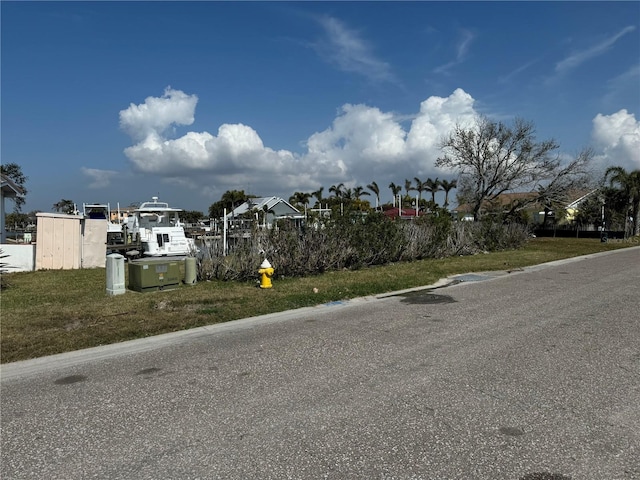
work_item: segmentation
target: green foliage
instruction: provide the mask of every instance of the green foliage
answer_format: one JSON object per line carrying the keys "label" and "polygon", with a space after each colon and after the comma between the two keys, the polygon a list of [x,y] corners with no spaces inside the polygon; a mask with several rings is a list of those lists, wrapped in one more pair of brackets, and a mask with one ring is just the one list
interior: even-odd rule
{"label": "green foliage", "polygon": [[54,204],[51,209],[57,212],[67,214],[73,214],[75,210],[75,205],[73,200],[66,199],[62,199]]}
{"label": "green foliage", "polygon": [[331,231],[331,237],[336,239],[347,247],[343,252],[342,268],[356,269],[368,266],[379,265],[398,261],[406,245],[406,241],[396,223],[391,220],[381,213],[372,213],[364,216],[354,212],[349,212],[351,214],[336,218],[330,225]]}
{"label": "green foliage", "polygon": [[14,212],[8,213],[5,217],[5,225],[8,231],[15,228],[20,229],[24,229],[29,223],[29,215],[24,213]]}
{"label": "green foliage", "polygon": [[201,211],[189,210],[188,211],[184,211],[180,213],[181,220],[185,223],[194,224],[201,220],[203,218],[203,214]]}
{"label": "green foliage", "polygon": [[[24,185],[28,179],[28,177],[24,175],[21,168],[18,164],[11,162],[12,163],[0,164],[0,172],[11,180],[22,189],[24,195],[26,196],[27,190]],[[25,197],[16,197],[14,200],[14,212],[19,213],[25,202]]]}
{"label": "green foliage", "polygon": [[613,188],[604,186],[600,189],[598,193],[590,196],[581,203],[575,217],[575,222],[579,225],[584,226],[588,225],[601,227],[602,221],[602,214],[603,200],[605,207],[605,221],[608,230],[624,230],[624,226],[625,222],[624,213],[627,207],[627,197],[623,192]]}
{"label": "green foliage", "polygon": [[246,202],[250,198],[254,198],[256,196],[248,195],[242,190],[228,190],[222,195],[221,199],[210,206],[208,212],[210,218],[220,218],[223,216],[225,207],[227,209],[227,213]]}
{"label": "green foliage", "polygon": [[2,249],[0,249],[0,290],[3,290],[9,286],[9,285],[4,274],[8,272],[7,268],[9,264],[1,260],[10,256],[5,254],[4,253]]}
{"label": "green foliage", "polygon": [[640,170],[636,170],[628,172],[622,167],[617,166],[608,168],[605,174],[605,181],[609,181],[610,186],[616,189],[626,198],[628,205],[615,211],[624,215],[625,221],[625,230],[628,223],[627,220],[631,218],[632,235],[640,235]]}
{"label": "green foliage", "polygon": [[507,223],[495,221],[494,219],[485,218],[481,221],[474,224],[477,229],[473,236],[476,247],[481,251],[497,251],[518,248],[525,244],[530,236],[529,228],[518,223]]}

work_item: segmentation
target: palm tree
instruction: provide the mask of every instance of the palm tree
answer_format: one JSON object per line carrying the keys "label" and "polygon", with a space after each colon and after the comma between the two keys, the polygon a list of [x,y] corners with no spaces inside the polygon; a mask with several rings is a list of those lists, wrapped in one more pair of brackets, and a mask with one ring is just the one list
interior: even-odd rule
{"label": "palm tree", "polygon": [[337,184],[339,185],[333,185],[329,188],[329,192],[334,194],[335,198],[341,199],[344,195],[344,184],[342,183]]}
{"label": "palm tree", "polygon": [[449,181],[447,180],[440,180],[440,185],[442,189],[445,193],[445,198],[444,207],[447,208],[449,204],[449,192],[457,187],[457,180],[453,180]]}
{"label": "palm tree", "polygon": [[409,192],[413,190],[414,190],[414,188],[412,184],[412,181],[408,179],[405,179],[405,186],[406,196],[409,196]]}
{"label": "palm tree", "polygon": [[308,204],[312,194],[304,192],[296,192],[289,198],[289,202],[293,204],[295,206],[305,206]]}
{"label": "palm tree", "polygon": [[353,190],[353,195],[355,198],[356,199],[360,199],[360,197],[367,195],[367,197],[371,193],[364,191],[364,187],[360,186],[356,186]]}
{"label": "palm tree", "polygon": [[432,202],[435,206],[436,202],[435,201],[435,196],[436,192],[440,190],[441,183],[437,177],[435,178],[437,179],[433,180],[429,177],[424,183],[425,191],[430,192],[432,197]]}
{"label": "palm tree", "polygon": [[323,195],[324,187],[320,187],[319,189],[313,192],[312,191],[312,196],[313,196],[317,199],[317,203],[318,207],[322,208]]}
{"label": "palm tree", "polygon": [[[605,183],[607,179],[612,187],[617,187],[628,198],[633,227],[632,231],[634,236],[640,234],[640,170],[636,170],[628,172],[622,167],[617,166],[608,168],[605,173]],[[625,218],[629,218],[629,210],[625,214]]]}
{"label": "palm tree", "polygon": [[229,190],[222,194],[221,200],[222,204],[226,205],[230,204],[232,210],[234,210],[237,206],[241,205],[246,202],[249,197],[245,194],[244,190]]}
{"label": "palm tree", "polygon": [[375,194],[376,198],[376,209],[378,209],[380,201],[380,191],[379,187],[375,181],[373,181],[373,182],[367,185],[367,188],[373,192]]}
{"label": "palm tree", "polygon": [[422,198],[422,192],[425,191],[425,183],[421,181],[418,177],[414,177],[414,178],[416,185],[414,188],[418,193],[418,204],[419,206]]}
{"label": "palm tree", "polygon": [[370,194],[369,192],[365,191],[363,186],[355,186],[352,191],[353,200],[352,203],[352,207],[360,211],[366,211],[370,209],[370,202],[361,200],[361,196],[369,196]]}
{"label": "palm tree", "polygon": [[391,189],[393,196],[393,203],[395,206],[395,201],[397,196],[400,192],[402,188],[401,186],[397,185],[393,182],[392,181],[389,185],[390,190]]}
{"label": "palm tree", "polygon": [[350,188],[343,188],[341,191],[341,197],[339,197],[343,200],[349,201],[353,200],[355,196],[354,194],[354,190]]}

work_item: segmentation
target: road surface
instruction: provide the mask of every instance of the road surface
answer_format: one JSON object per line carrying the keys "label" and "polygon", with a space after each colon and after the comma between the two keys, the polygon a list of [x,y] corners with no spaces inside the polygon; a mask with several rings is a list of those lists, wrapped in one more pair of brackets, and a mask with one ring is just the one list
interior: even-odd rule
{"label": "road surface", "polygon": [[457,479],[588,480],[640,479],[640,249],[634,248],[497,275],[465,275],[449,286],[367,298],[201,329],[182,334],[3,366],[1,390],[2,453],[1,478],[6,479],[381,479]]}

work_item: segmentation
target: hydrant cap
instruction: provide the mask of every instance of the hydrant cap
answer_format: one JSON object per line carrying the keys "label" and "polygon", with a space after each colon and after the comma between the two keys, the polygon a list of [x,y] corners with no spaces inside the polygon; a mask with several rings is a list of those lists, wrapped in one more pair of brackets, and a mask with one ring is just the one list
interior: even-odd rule
{"label": "hydrant cap", "polygon": [[272,266],[268,260],[266,258],[262,263],[260,267],[261,269],[272,268]]}

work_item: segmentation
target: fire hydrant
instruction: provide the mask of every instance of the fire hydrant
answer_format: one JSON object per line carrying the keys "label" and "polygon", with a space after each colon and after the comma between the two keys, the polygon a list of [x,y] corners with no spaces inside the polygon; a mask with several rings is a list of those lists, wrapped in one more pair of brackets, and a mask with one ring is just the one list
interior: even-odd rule
{"label": "fire hydrant", "polygon": [[271,278],[274,274],[274,270],[272,266],[266,258],[262,263],[258,272],[261,276],[260,284],[260,288],[272,288]]}

